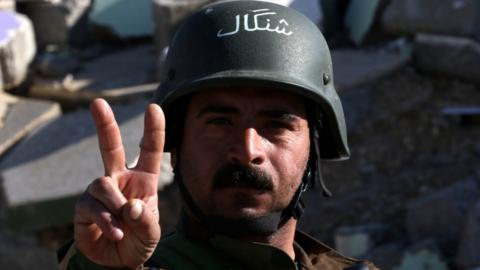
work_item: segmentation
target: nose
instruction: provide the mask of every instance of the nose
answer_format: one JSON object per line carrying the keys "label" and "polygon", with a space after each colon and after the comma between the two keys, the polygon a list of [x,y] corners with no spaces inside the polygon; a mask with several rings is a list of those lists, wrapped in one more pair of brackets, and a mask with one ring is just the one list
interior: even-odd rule
{"label": "nose", "polygon": [[260,165],[264,162],[266,157],[265,152],[263,139],[254,128],[247,128],[240,132],[237,133],[241,136],[234,136],[236,137],[231,146],[228,153],[228,160],[234,164],[249,165]]}

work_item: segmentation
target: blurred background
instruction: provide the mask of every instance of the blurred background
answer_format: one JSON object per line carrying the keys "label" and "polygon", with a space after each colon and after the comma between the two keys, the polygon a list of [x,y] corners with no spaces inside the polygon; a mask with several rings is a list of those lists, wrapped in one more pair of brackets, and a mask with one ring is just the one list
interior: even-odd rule
{"label": "blurred background", "polygon": [[[480,0],[270,0],[297,9],[315,22],[325,35],[332,51],[335,84],[343,102],[347,120],[352,158],[344,162],[324,164],[323,174],[334,197],[324,198],[319,190],[312,190],[305,197],[307,208],[300,225],[301,229],[350,256],[370,259],[383,269],[409,270],[422,269],[480,270],[480,89]],[[56,269],[56,250],[72,238],[72,219],[75,200],[92,180],[104,174],[94,129],[87,104],[96,97],[103,97],[111,103],[121,128],[128,159],[134,165],[143,128],[143,111],[159,82],[165,50],[176,28],[183,18],[211,0],[0,0],[0,269]],[[173,231],[181,206],[178,190],[173,183],[168,154],[164,159],[159,187],[162,230],[164,234]]]}

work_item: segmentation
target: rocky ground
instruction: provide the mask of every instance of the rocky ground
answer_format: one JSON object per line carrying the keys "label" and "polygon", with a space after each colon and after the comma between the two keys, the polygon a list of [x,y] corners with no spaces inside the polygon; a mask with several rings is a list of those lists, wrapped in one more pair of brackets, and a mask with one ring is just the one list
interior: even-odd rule
{"label": "rocky ground", "polygon": [[[418,74],[412,67],[406,67],[390,76],[360,88],[345,91],[341,94],[346,108],[347,124],[350,128],[349,137],[352,155],[349,161],[325,164],[324,169],[325,178],[334,194],[333,198],[323,199],[320,191],[313,191],[307,196],[308,207],[306,216],[301,226],[310,233],[333,245],[336,232],[339,227],[377,223],[388,225],[393,233],[383,241],[397,243],[404,247],[422,239],[409,239],[409,233],[406,227],[409,221],[407,215],[411,204],[423,197],[469,178],[475,179],[476,183],[480,183],[480,143],[478,139],[480,134],[479,116],[473,117],[448,116],[442,113],[445,108],[453,106],[477,106],[480,102],[480,89],[471,84],[450,79]],[[456,251],[442,250],[450,255]]]}

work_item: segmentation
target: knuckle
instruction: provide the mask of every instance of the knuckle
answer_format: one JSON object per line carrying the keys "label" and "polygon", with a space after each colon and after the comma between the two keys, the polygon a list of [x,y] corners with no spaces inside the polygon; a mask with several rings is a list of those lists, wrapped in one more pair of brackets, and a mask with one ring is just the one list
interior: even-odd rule
{"label": "knuckle", "polygon": [[94,196],[107,193],[111,190],[111,184],[110,180],[106,177],[100,177],[91,183],[88,188],[89,193],[90,193]]}

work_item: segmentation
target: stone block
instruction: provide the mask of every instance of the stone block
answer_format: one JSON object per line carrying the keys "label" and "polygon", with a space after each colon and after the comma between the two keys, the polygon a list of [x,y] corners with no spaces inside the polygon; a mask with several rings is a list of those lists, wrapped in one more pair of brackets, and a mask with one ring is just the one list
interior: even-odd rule
{"label": "stone block", "polygon": [[439,246],[446,255],[451,256],[457,248],[461,231],[466,221],[468,212],[480,195],[478,184],[474,179],[467,179],[453,185],[431,193],[414,201],[408,205],[406,217],[406,227],[410,241],[417,241],[428,238],[435,239]]}
{"label": "stone block", "polygon": [[[103,164],[99,152],[95,129],[89,111],[84,109],[67,114],[51,122],[40,129],[17,145],[0,164],[1,195],[3,194],[4,217],[2,221],[3,225],[13,230],[23,231],[33,230],[61,224],[67,224],[71,222],[73,217],[74,204],[79,194],[83,192],[91,181],[104,174]],[[132,162],[139,151],[139,144],[143,131],[143,116],[146,102],[142,101],[128,105],[114,106],[114,110],[122,132],[127,159]],[[164,158],[159,188],[172,180],[172,169],[163,169],[169,165],[169,155]]]}
{"label": "stone block", "polygon": [[455,260],[457,266],[461,269],[472,269],[480,266],[480,258],[479,254],[480,246],[480,201],[478,201],[468,215],[467,221],[464,229],[461,235],[460,242],[457,255]]}
{"label": "stone block", "polygon": [[335,248],[341,253],[346,256],[360,258],[365,256],[369,251],[373,247],[384,239],[388,232],[387,226],[382,224],[369,224],[365,225],[349,227],[340,227],[336,232],[334,238],[335,244]]}
{"label": "stone block", "polygon": [[60,107],[57,103],[46,101],[32,100],[34,99],[17,98],[10,95],[0,93],[0,157],[12,146],[38,127],[54,118],[58,117],[61,113]]}
{"label": "stone block", "polygon": [[36,52],[36,49],[32,24],[26,16],[9,11],[0,11],[0,68],[3,80],[3,88],[8,89],[17,86],[23,82],[27,74],[28,67]]}
{"label": "stone block", "polygon": [[38,246],[33,239],[21,238],[8,235],[0,235],[0,266],[4,269],[8,269],[27,270],[31,269],[46,270],[57,269],[57,261],[55,252]]}
{"label": "stone block", "polygon": [[0,1],[0,10],[16,11],[15,10],[15,0],[4,0]]}
{"label": "stone block", "polygon": [[432,269],[439,270],[448,270],[449,268],[446,262],[436,247],[434,241],[427,241],[418,243],[413,246],[408,248],[403,254],[400,264],[392,268],[394,270],[428,270]]}
{"label": "stone block", "polygon": [[86,38],[88,34],[86,19],[91,5],[91,0],[69,0],[47,1],[36,1],[20,0],[19,4],[23,13],[29,17],[33,23],[34,27],[37,46],[42,50],[51,45],[62,47],[66,47],[70,38],[77,42],[81,42]]}
{"label": "stone block", "polygon": [[153,46],[149,45],[142,45],[133,48],[129,48],[99,57],[82,65],[82,69],[75,71],[72,76],[67,76],[61,81],[36,78],[30,90],[31,96],[42,98],[54,99],[65,103],[78,104],[87,103],[97,97],[101,97],[111,101],[121,101],[130,100],[135,96],[151,96],[158,86],[155,76],[156,61]]}
{"label": "stone block", "polygon": [[380,51],[343,50],[334,50],[332,53],[332,57],[334,73],[334,78],[337,91],[345,90],[357,87],[387,75],[405,66],[410,57],[407,53]]}
{"label": "stone block", "polygon": [[[94,1],[92,11],[90,17],[93,22],[110,28],[113,32],[121,38],[127,38],[143,36],[151,36],[153,32],[153,23],[151,18],[152,10],[152,0],[146,0],[126,1],[122,0],[102,0],[100,1]],[[131,11],[135,9],[135,13]]]}
{"label": "stone block", "polygon": [[384,28],[389,32],[398,33],[418,33],[422,32],[460,36],[467,36],[480,38],[480,12],[480,2],[473,0],[393,0],[385,12],[382,19]]}
{"label": "stone block", "polygon": [[480,44],[472,39],[466,38],[425,34],[420,34],[416,36],[414,44],[414,59],[416,67],[423,72],[443,75],[468,81],[476,84],[480,84]]}

